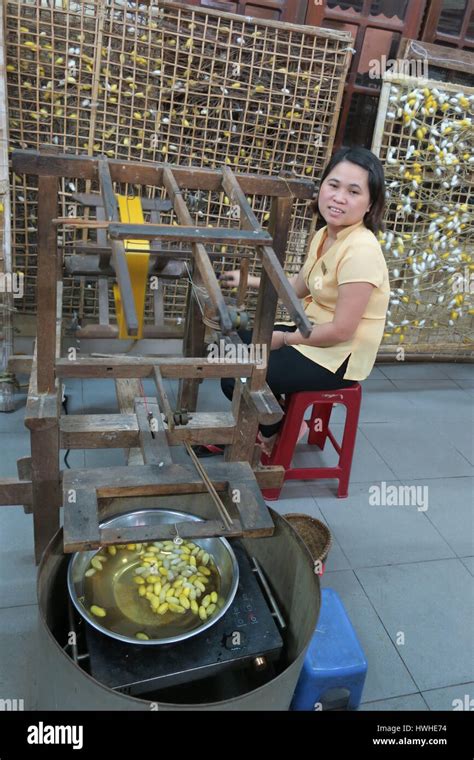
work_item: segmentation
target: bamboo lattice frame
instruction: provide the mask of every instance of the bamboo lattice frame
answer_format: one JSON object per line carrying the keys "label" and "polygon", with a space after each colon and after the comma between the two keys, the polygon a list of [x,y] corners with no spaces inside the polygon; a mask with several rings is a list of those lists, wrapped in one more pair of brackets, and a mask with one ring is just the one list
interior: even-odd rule
{"label": "bamboo lattice frame", "polygon": [[438,81],[386,75],[382,90],[372,149],[384,163],[388,193],[385,234],[380,237],[390,271],[392,294],[383,350],[391,354],[402,342],[406,351],[434,355],[472,356],[473,317],[474,313],[471,296],[473,290],[474,250],[472,195],[474,160],[474,89]]}
{"label": "bamboo lattice frame", "polygon": [[[344,81],[350,57],[350,34],[249,18],[177,4],[151,1],[131,7],[118,0],[52,3],[23,1],[7,3],[6,36],[9,105],[12,147],[37,149],[42,143],[56,144],[58,149],[139,161],[160,161],[213,168],[226,164],[236,171],[277,174],[283,170],[308,178],[318,177],[331,152]],[[27,275],[23,311],[36,310],[36,217],[37,189],[31,181],[13,177],[13,232],[15,265]],[[224,193],[200,193],[184,198],[200,223],[232,227],[235,213]],[[64,313],[78,312],[81,318],[98,315],[96,283],[65,278]],[[305,202],[295,203],[286,266],[290,273],[299,267],[304,256],[311,215]],[[165,284],[165,316],[174,320],[182,319],[186,305],[187,281],[179,280]],[[80,215],[72,194],[96,189],[91,183],[63,181],[60,214]],[[250,200],[258,220],[265,228],[269,217],[268,200],[256,196]],[[70,234],[61,241],[67,253],[77,238]],[[161,216],[161,221],[172,224],[173,214]],[[147,316],[151,315],[151,296],[147,305]],[[119,192],[139,192],[125,187]],[[253,256],[251,272],[257,263]]]}

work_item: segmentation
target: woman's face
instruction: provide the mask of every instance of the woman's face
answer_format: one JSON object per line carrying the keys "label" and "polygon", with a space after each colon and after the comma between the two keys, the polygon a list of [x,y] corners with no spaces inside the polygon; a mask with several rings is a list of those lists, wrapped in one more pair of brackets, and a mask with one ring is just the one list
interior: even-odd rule
{"label": "woman's face", "polygon": [[327,224],[329,230],[336,233],[346,227],[361,222],[371,205],[368,181],[368,171],[361,167],[348,161],[342,161],[335,166],[322,183],[319,191],[318,202],[320,212]]}

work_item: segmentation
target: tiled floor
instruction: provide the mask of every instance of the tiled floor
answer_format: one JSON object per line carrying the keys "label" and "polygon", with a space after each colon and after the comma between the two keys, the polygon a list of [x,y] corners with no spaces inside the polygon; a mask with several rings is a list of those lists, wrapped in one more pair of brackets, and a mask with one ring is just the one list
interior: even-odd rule
{"label": "tiled floor", "polygon": [[[288,482],[284,487],[279,501],[271,503],[280,513],[305,512],[327,523],[333,535],[333,545],[321,584],[334,588],[342,598],[366,654],[369,666],[361,710],[450,710],[474,698],[474,643],[473,408],[474,368],[470,364],[380,364],[363,385],[363,401],[349,497],[343,501],[335,498],[336,481]],[[36,616],[32,521],[19,507],[0,508],[0,698],[24,698],[26,708],[35,708]],[[0,476],[16,476],[16,459],[29,453],[29,437],[23,425],[24,396],[18,396],[17,412],[0,415]],[[114,412],[117,408],[112,380],[67,383],[69,412]],[[420,499],[412,506],[372,506],[369,497],[371,487],[380,485],[383,480],[388,486],[417,486]],[[124,463],[122,450],[71,452],[68,462],[76,467]],[[217,411],[229,408],[214,381],[201,384],[199,410]],[[335,461],[332,451],[318,452],[301,443],[296,456],[299,463]],[[343,424],[342,407],[335,408],[333,430],[340,434]],[[171,399],[175,400],[175,385],[166,382]],[[145,383],[145,392],[155,392]]]}

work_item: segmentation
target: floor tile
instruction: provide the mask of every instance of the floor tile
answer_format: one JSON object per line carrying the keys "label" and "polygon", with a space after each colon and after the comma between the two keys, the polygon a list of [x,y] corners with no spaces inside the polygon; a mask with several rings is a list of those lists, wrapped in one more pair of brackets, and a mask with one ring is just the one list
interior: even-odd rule
{"label": "floor tile", "polygon": [[471,395],[474,393],[474,379],[458,379],[455,381],[459,387],[467,392]]}
{"label": "floor tile", "polygon": [[36,604],[36,568],[34,558],[33,527],[33,519],[31,514],[25,514],[21,506],[0,507],[0,608],[32,604]]}
{"label": "floor tile", "polygon": [[462,557],[461,560],[465,566],[466,566],[470,573],[474,576],[474,556],[470,556],[472,557]]}
{"label": "floor tile", "polygon": [[349,616],[368,661],[368,670],[362,700],[365,702],[385,699],[417,692],[417,688],[398,652],[384,628],[370,601],[353,572],[344,571],[326,572],[322,577],[322,586],[332,588],[338,593]]}
{"label": "floor tile", "polygon": [[[454,557],[454,552],[435,527],[429,523],[425,514],[415,505],[403,505],[407,500],[404,491],[398,493],[399,506],[388,505],[385,496],[393,487],[400,488],[400,484],[394,481],[382,483],[373,481],[365,484],[352,484],[348,498],[344,499],[332,499],[315,486],[309,487],[327,523],[353,568],[398,564],[402,563]],[[371,503],[379,495],[379,502],[376,506]]]}
{"label": "floor tile", "polygon": [[430,710],[435,711],[474,710],[474,682],[469,682],[454,686],[426,691],[422,692],[424,700],[427,702]]}
{"label": "floor tile", "polygon": [[445,363],[429,363],[421,362],[419,363],[402,361],[398,361],[394,363],[380,364],[379,367],[384,376],[392,380],[402,379],[405,380],[432,380],[438,378],[447,378],[448,376]]}
{"label": "floor tile", "polygon": [[439,441],[446,441],[467,460],[474,465],[474,420],[471,422],[467,416],[465,420],[452,421],[444,420],[440,420],[433,423],[433,427],[436,431],[436,439]]}
{"label": "floor tile", "polygon": [[[376,479],[385,480],[396,479],[396,475],[374,448],[359,426],[356,442],[351,473],[351,483],[366,482],[368,473]],[[328,439],[323,452],[317,447],[302,443],[298,444],[293,460],[293,467],[330,467],[338,464],[338,455]],[[339,424],[331,424],[331,429],[337,441],[342,441],[344,427]],[[335,494],[337,491],[337,481],[332,479]],[[315,483],[312,479],[306,483]]]}
{"label": "floor tile", "polygon": [[115,383],[113,379],[88,379],[83,381],[83,402],[82,413],[89,413],[94,414],[103,413],[119,413],[119,408],[115,388]]}
{"label": "floor tile", "polygon": [[359,422],[375,422],[379,423],[386,422],[396,422],[412,414],[415,408],[411,394],[396,387],[393,381],[385,379],[362,384],[362,401],[360,413]]}
{"label": "floor tile", "polygon": [[446,373],[448,377],[458,380],[459,379],[474,379],[474,363],[460,363],[446,363],[443,365]]}
{"label": "floor tile", "polygon": [[367,377],[368,380],[381,379],[385,378],[385,376],[382,371],[382,365],[378,365],[373,367],[371,372],[368,378]]}
{"label": "floor tile", "polygon": [[[474,493],[474,478],[461,478],[437,479],[431,480],[427,483],[429,504],[426,516],[453,550],[460,557],[468,557],[474,554],[474,519],[473,515]],[[420,481],[409,481],[415,483]]]}
{"label": "floor tile", "polygon": [[0,477],[18,478],[17,464],[17,460],[22,457],[29,456],[31,452],[30,447],[30,437],[29,432],[25,428],[24,432],[0,433]]}
{"label": "floor tile", "polygon": [[420,691],[447,686],[474,679],[474,611],[472,603],[474,588],[474,580],[460,560],[454,559],[372,568],[358,569],[356,574],[389,635],[394,642],[400,634],[404,634],[404,643],[397,646],[398,650]]}
{"label": "floor tile", "polygon": [[428,421],[421,419],[415,419],[405,416],[397,422],[388,422],[383,424],[361,423],[360,428],[384,461],[389,463],[396,477],[402,480],[409,478],[415,479],[466,476],[474,474],[473,466],[451,445],[439,437],[439,429]]}
{"label": "floor tile", "polygon": [[35,710],[37,703],[37,671],[36,664],[38,656],[37,647],[37,609],[36,605],[0,609],[0,648],[1,656],[0,679],[0,698],[23,700],[25,710]]}
{"label": "floor tile", "polygon": [[423,698],[420,694],[411,694],[386,700],[371,702],[366,702],[360,705],[359,711],[386,711],[390,712],[403,711],[427,711],[429,710]]}
{"label": "floor tile", "polygon": [[27,395],[24,393],[15,393],[13,401],[15,409],[10,412],[0,412],[0,433],[7,433],[16,432],[18,433],[27,432],[24,422]]}
{"label": "floor tile", "polygon": [[418,413],[433,421],[451,421],[458,420],[467,424],[474,422],[472,398],[463,390],[459,388],[454,380],[446,378],[434,380],[404,380],[398,379],[393,381],[396,388],[408,395]]}

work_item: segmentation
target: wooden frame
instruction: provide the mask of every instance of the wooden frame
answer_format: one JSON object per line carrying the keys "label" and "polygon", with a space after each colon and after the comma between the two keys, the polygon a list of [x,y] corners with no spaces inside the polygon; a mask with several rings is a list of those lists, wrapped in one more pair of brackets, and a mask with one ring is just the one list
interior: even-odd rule
{"label": "wooden frame", "polygon": [[429,4],[422,32],[421,39],[428,43],[437,43],[449,46],[450,52],[453,52],[453,45],[457,48],[474,48],[474,40],[467,38],[467,32],[474,10],[474,0],[467,0],[460,32],[456,35],[452,35],[438,31],[438,26],[443,10],[443,0],[432,0]]}
{"label": "wooden frame", "polygon": [[[430,79],[437,79],[436,75],[431,71],[430,73],[430,67],[446,70],[446,72],[457,72],[460,76],[464,78],[469,75],[474,76],[474,55],[469,51],[448,47],[438,44],[429,43],[424,40],[416,40],[403,37],[400,42],[399,48],[397,54],[399,58],[409,59],[417,59],[426,60],[429,72],[428,73]],[[450,76],[450,81],[453,81]]]}
{"label": "wooden frame", "polygon": [[[38,227],[38,287],[43,295],[38,302],[38,334],[32,368],[25,423],[32,433],[31,481],[5,482],[7,498],[24,496],[23,503],[32,508],[35,530],[35,549],[37,561],[59,525],[59,506],[64,504],[64,546],[68,552],[122,540],[115,534],[99,531],[99,501],[114,494],[187,493],[205,490],[201,467],[173,465],[169,446],[222,442],[228,444],[224,462],[205,467],[218,503],[223,501],[218,492],[243,495],[230,521],[212,520],[193,529],[200,535],[270,535],[273,527],[259,489],[282,483],[283,468],[252,468],[258,424],[277,422],[283,412],[265,382],[265,370],[254,359],[207,362],[204,349],[204,332],[195,292],[192,288],[185,328],[184,357],[84,357],[69,359],[60,357],[62,302],[61,273],[57,258],[56,233],[70,224],[93,226],[94,222],[86,217],[71,221],[57,216],[57,194],[61,176],[79,177],[98,182],[106,219],[100,222],[105,253],[102,270],[99,263],[97,275],[104,281],[115,272],[123,304],[132,296],[129,272],[123,265],[123,240],[130,236],[157,240],[161,250],[160,238],[189,242],[193,271],[209,295],[223,339],[239,344],[232,315],[221,292],[205,245],[225,238],[229,231],[192,225],[180,188],[224,187],[240,210],[240,226],[229,230],[236,241],[246,241],[250,236],[263,265],[262,284],[258,297],[254,339],[269,349],[278,296],[304,335],[310,334],[311,326],[282,269],[294,199],[313,197],[314,186],[310,181],[234,174],[228,169],[216,171],[189,169],[160,164],[148,165],[50,153],[16,151],[13,155],[14,172],[37,174],[40,188]],[[132,227],[117,222],[114,182],[124,181],[164,186],[180,225],[172,227],[152,223]],[[61,379],[69,377],[106,377],[115,379],[121,415],[60,415]],[[59,447],[78,448],[126,447],[129,467],[59,472]],[[231,414],[195,413],[199,382],[204,377],[235,377],[238,383]],[[262,232],[246,198],[247,193],[268,192],[273,201],[268,232]],[[162,380],[168,377],[180,378],[178,409],[173,411]],[[154,378],[158,397],[144,398],[140,381],[144,377]],[[136,315],[131,307],[126,314],[132,325]],[[169,528],[156,532],[155,538],[167,536]],[[108,327],[104,312],[102,328]],[[85,245],[85,256],[92,256]],[[186,526],[183,535],[191,535]]]}
{"label": "wooden frame", "polygon": [[[5,51],[3,35],[4,21],[4,6],[0,3],[0,276],[11,275],[13,271],[12,260],[10,223],[11,215],[8,156],[8,122]],[[0,412],[8,412],[14,410],[14,378],[8,370],[8,361],[13,348],[12,313],[14,309],[14,303],[13,294],[5,291],[3,286],[0,295],[0,338],[3,342],[2,359],[0,363]]]}
{"label": "wooden frame", "polygon": [[[440,225],[444,224],[443,209],[449,208],[451,213],[464,214],[472,199],[472,184],[468,162],[458,160],[460,168],[453,186],[445,181],[451,179],[450,166],[439,168],[433,156],[436,152],[424,138],[447,119],[459,118],[455,97],[462,93],[467,100],[474,95],[474,89],[454,83],[385,74],[372,149],[383,162],[388,190],[386,222],[394,240],[380,237],[391,275],[392,293],[386,326],[385,341],[379,352],[379,358],[398,356],[401,348],[404,358],[422,359],[423,354],[432,359],[465,360],[472,361],[472,319],[467,298],[457,299],[450,273],[464,272],[463,246],[467,246],[472,227],[468,214],[456,234],[447,235],[445,248],[431,247],[434,232],[433,219],[441,217]],[[436,107],[427,112],[421,107],[414,116],[417,129],[403,120],[403,111],[397,99],[417,90],[438,93],[435,99]],[[412,183],[409,174],[416,159],[407,159],[408,144],[417,150],[416,166],[419,172],[418,182]],[[463,151],[472,151],[472,130],[466,130]],[[400,198],[409,198],[412,192],[413,205],[406,214]],[[448,110],[441,109],[437,98],[441,95],[450,102]],[[436,251],[439,255],[431,256],[431,267],[421,266],[421,262]],[[405,166],[408,176],[401,176],[400,166]]]}

